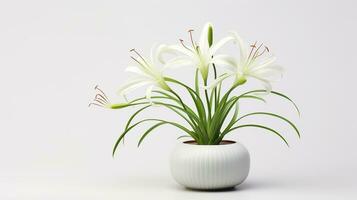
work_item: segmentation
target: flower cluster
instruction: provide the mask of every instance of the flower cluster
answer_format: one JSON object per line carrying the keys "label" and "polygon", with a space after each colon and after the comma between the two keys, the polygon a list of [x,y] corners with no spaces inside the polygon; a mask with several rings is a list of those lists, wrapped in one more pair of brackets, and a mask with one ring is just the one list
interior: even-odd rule
{"label": "flower cluster", "polygon": [[[204,82],[205,88],[211,89],[215,87],[230,76],[235,78],[233,86],[244,84],[248,78],[253,78],[262,82],[268,92],[272,90],[271,83],[274,77],[281,76],[283,70],[280,66],[275,64],[276,57],[270,54],[270,49],[262,44],[257,45],[257,42],[248,46],[236,32],[231,32],[229,36],[223,38],[216,43],[213,43],[213,26],[209,22],[203,27],[198,44],[193,40],[193,30],[188,30],[190,40],[189,44],[185,44],[183,39],[179,39],[180,43],[171,45],[161,45],[151,50],[150,59],[145,58],[134,49],[130,50],[138,56],[131,58],[136,62],[137,66],[129,66],[126,70],[138,75],[120,88],[119,93],[124,96],[129,92],[141,87],[147,87],[146,92],[147,99],[150,99],[153,88],[157,87],[164,90],[171,90],[164,78],[163,72],[168,68],[174,68],[188,66],[194,67],[198,69]],[[236,43],[240,53],[237,57],[223,54],[217,54],[217,51],[230,42]],[[226,73],[219,77],[211,84],[207,85],[209,72],[213,65],[225,67]],[[174,57],[166,61],[164,58],[165,54],[172,54]]]}

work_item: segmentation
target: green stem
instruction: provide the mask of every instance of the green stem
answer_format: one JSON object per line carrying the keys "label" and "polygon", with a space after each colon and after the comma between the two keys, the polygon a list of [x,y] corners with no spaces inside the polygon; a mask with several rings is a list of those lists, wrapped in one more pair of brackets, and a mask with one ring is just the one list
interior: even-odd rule
{"label": "green stem", "polygon": [[[208,122],[210,122],[211,116],[211,108],[209,98],[207,89],[205,89],[205,95],[207,106],[208,110],[207,108],[208,112]],[[207,84],[207,80],[204,81],[204,85],[206,88]]]}
{"label": "green stem", "polygon": [[[215,108],[215,112],[217,111],[217,107],[218,101],[217,103],[218,99],[217,92],[217,87],[215,87],[214,90],[214,96]],[[214,63],[213,65],[214,75],[214,79],[217,79],[217,70]]]}

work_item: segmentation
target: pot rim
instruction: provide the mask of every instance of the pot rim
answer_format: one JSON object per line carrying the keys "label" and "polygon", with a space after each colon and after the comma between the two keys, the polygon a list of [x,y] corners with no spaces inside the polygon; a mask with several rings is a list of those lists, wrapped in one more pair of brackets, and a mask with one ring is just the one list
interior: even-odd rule
{"label": "pot rim", "polygon": [[216,144],[204,145],[198,145],[196,141],[194,140],[186,140],[188,141],[184,141],[180,143],[185,145],[200,146],[222,146],[229,145],[238,144],[238,142],[231,140],[222,140],[220,144]]}

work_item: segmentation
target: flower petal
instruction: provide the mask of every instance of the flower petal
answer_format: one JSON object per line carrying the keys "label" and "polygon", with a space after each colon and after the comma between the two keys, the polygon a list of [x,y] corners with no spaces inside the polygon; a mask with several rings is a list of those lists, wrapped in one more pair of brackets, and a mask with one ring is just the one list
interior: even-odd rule
{"label": "flower petal", "polygon": [[136,66],[128,66],[125,70],[125,71],[137,74],[139,75],[148,77],[148,75],[141,70],[141,69]]}
{"label": "flower petal", "polygon": [[258,80],[262,82],[265,89],[266,89],[267,93],[270,93],[272,90],[272,86],[269,80],[263,78],[259,76],[252,74],[247,75]]}
{"label": "flower petal", "polygon": [[220,83],[227,78],[235,74],[231,73],[226,73],[228,74],[224,74],[220,76],[216,79],[209,85],[203,88],[206,89],[212,89],[214,88]]}
{"label": "flower petal", "polygon": [[245,61],[247,58],[247,51],[246,46],[243,41],[241,37],[239,36],[237,32],[231,32],[232,35],[234,39],[236,44],[239,46],[240,54],[240,59]]}
{"label": "flower petal", "polygon": [[228,67],[228,70],[233,72],[237,71],[238,64],[237,60],[233,57],[228,55],[216,55],[218,56],[214,56],[211,62],[217,65],[222,65]]}
{"label": "flower petal", "polygon": [[259,64],[255,64],[254,62],[253,66],[252,64],[250,68],[254,69],[258,69],[265,68],[265,67],[270,65],[274,63],[276,61],[276,57],[275,56],[271,56],[273,57],[270,57],[266,59],[265,60],[260,62]]}
{"label": "flower petal", "polygon": [[131,81],[124,85],[119,89],[118,93],[120,96],[124,96],[128,93],[139,88],[153,83],[153,81],[151,80],[140,79],[136,79],[136,80]]}
{"label": "flower petal", "polygon": [[172,48],[168,45],[163,44],[161,45],[157,48],[156,54],[155,56],[157,60],[161,63],[165,63],[164,58],[163,60],[163,55],[166,54],[171,54],[175,55],[177,54],[177,50],[176,50]]}
{"label": "flower petal", "polygon": [[209,29],[212,29],[212,24],[210,23],[206,23],[202,31],[201,32],[199,43],[199,47],[202,52],[206,52],[209,48],[209,43],[208,39],[209,35]]}
{"label": "flower petal", "polygon": [[253,75],[258,76],[271,81],[276,81],[282,78],[283,74],[283,71],[281,67],[279,66],[270,66],[265,68],[264,68],[257,71],[251,71],[250,74],[255,74]]}
{"label": "flower petal", "polygon": [[180,67],[193,66],[193,64],[192,60],[187,58],[188,57],[182,56],[178,57],[172,59],[165,64],[163,68],[164,68],[164,70],[168,68],[170,68],[174,69]]}
{"label": "flower petal", "polygon": [[152,65],[155,65],[156,62],[158,57],[157,58],[157,53],[159,49],[160,48],[155,48],[158,46],[154,44],[154,46],[153,44],[150,50],[150,58]]}
{"label": "flower petal", "polygon": [[233,38],[235,37],[229,36],[224,38],[223,38],[220,40],[215,44],[211,47],[210,53],[213,55],[215,52],[216,54],[216,51],[222,47],[227,43],[235,39]]}
{"label": "flower petal", "polygon": [[149,86],[146,90],[146,98],[150,103],[151,105],[152,103],[151,95],[152,97],[152,92],[154,85]]}
{"label": "flower petal", "polygon": [[193,49],[189,49],[182,47],[184,46],[178,45],[172,45],[168,47],[171,49],[169,50],[173,50],[175,51],[183,54],[191,58],[195,58],[196,55],[195,54]]}

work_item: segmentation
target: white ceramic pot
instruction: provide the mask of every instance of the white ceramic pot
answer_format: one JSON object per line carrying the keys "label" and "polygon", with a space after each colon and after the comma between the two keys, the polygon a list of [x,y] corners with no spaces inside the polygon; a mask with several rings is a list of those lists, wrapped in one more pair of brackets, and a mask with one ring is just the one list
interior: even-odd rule
{"label": "white ceramic pot", "polygon": [[245,147],[241,144],[233,141],[223,141],[221,145],[198,145],[191,141],[187,142],[179,143],[172,152],[170,160],[171,173],[175,180],[180,184],[188,188],[194,189],[209,190],[221,189],[234,187],[242,183],[248,175],[250,166],[250,158],[249,153]]}

